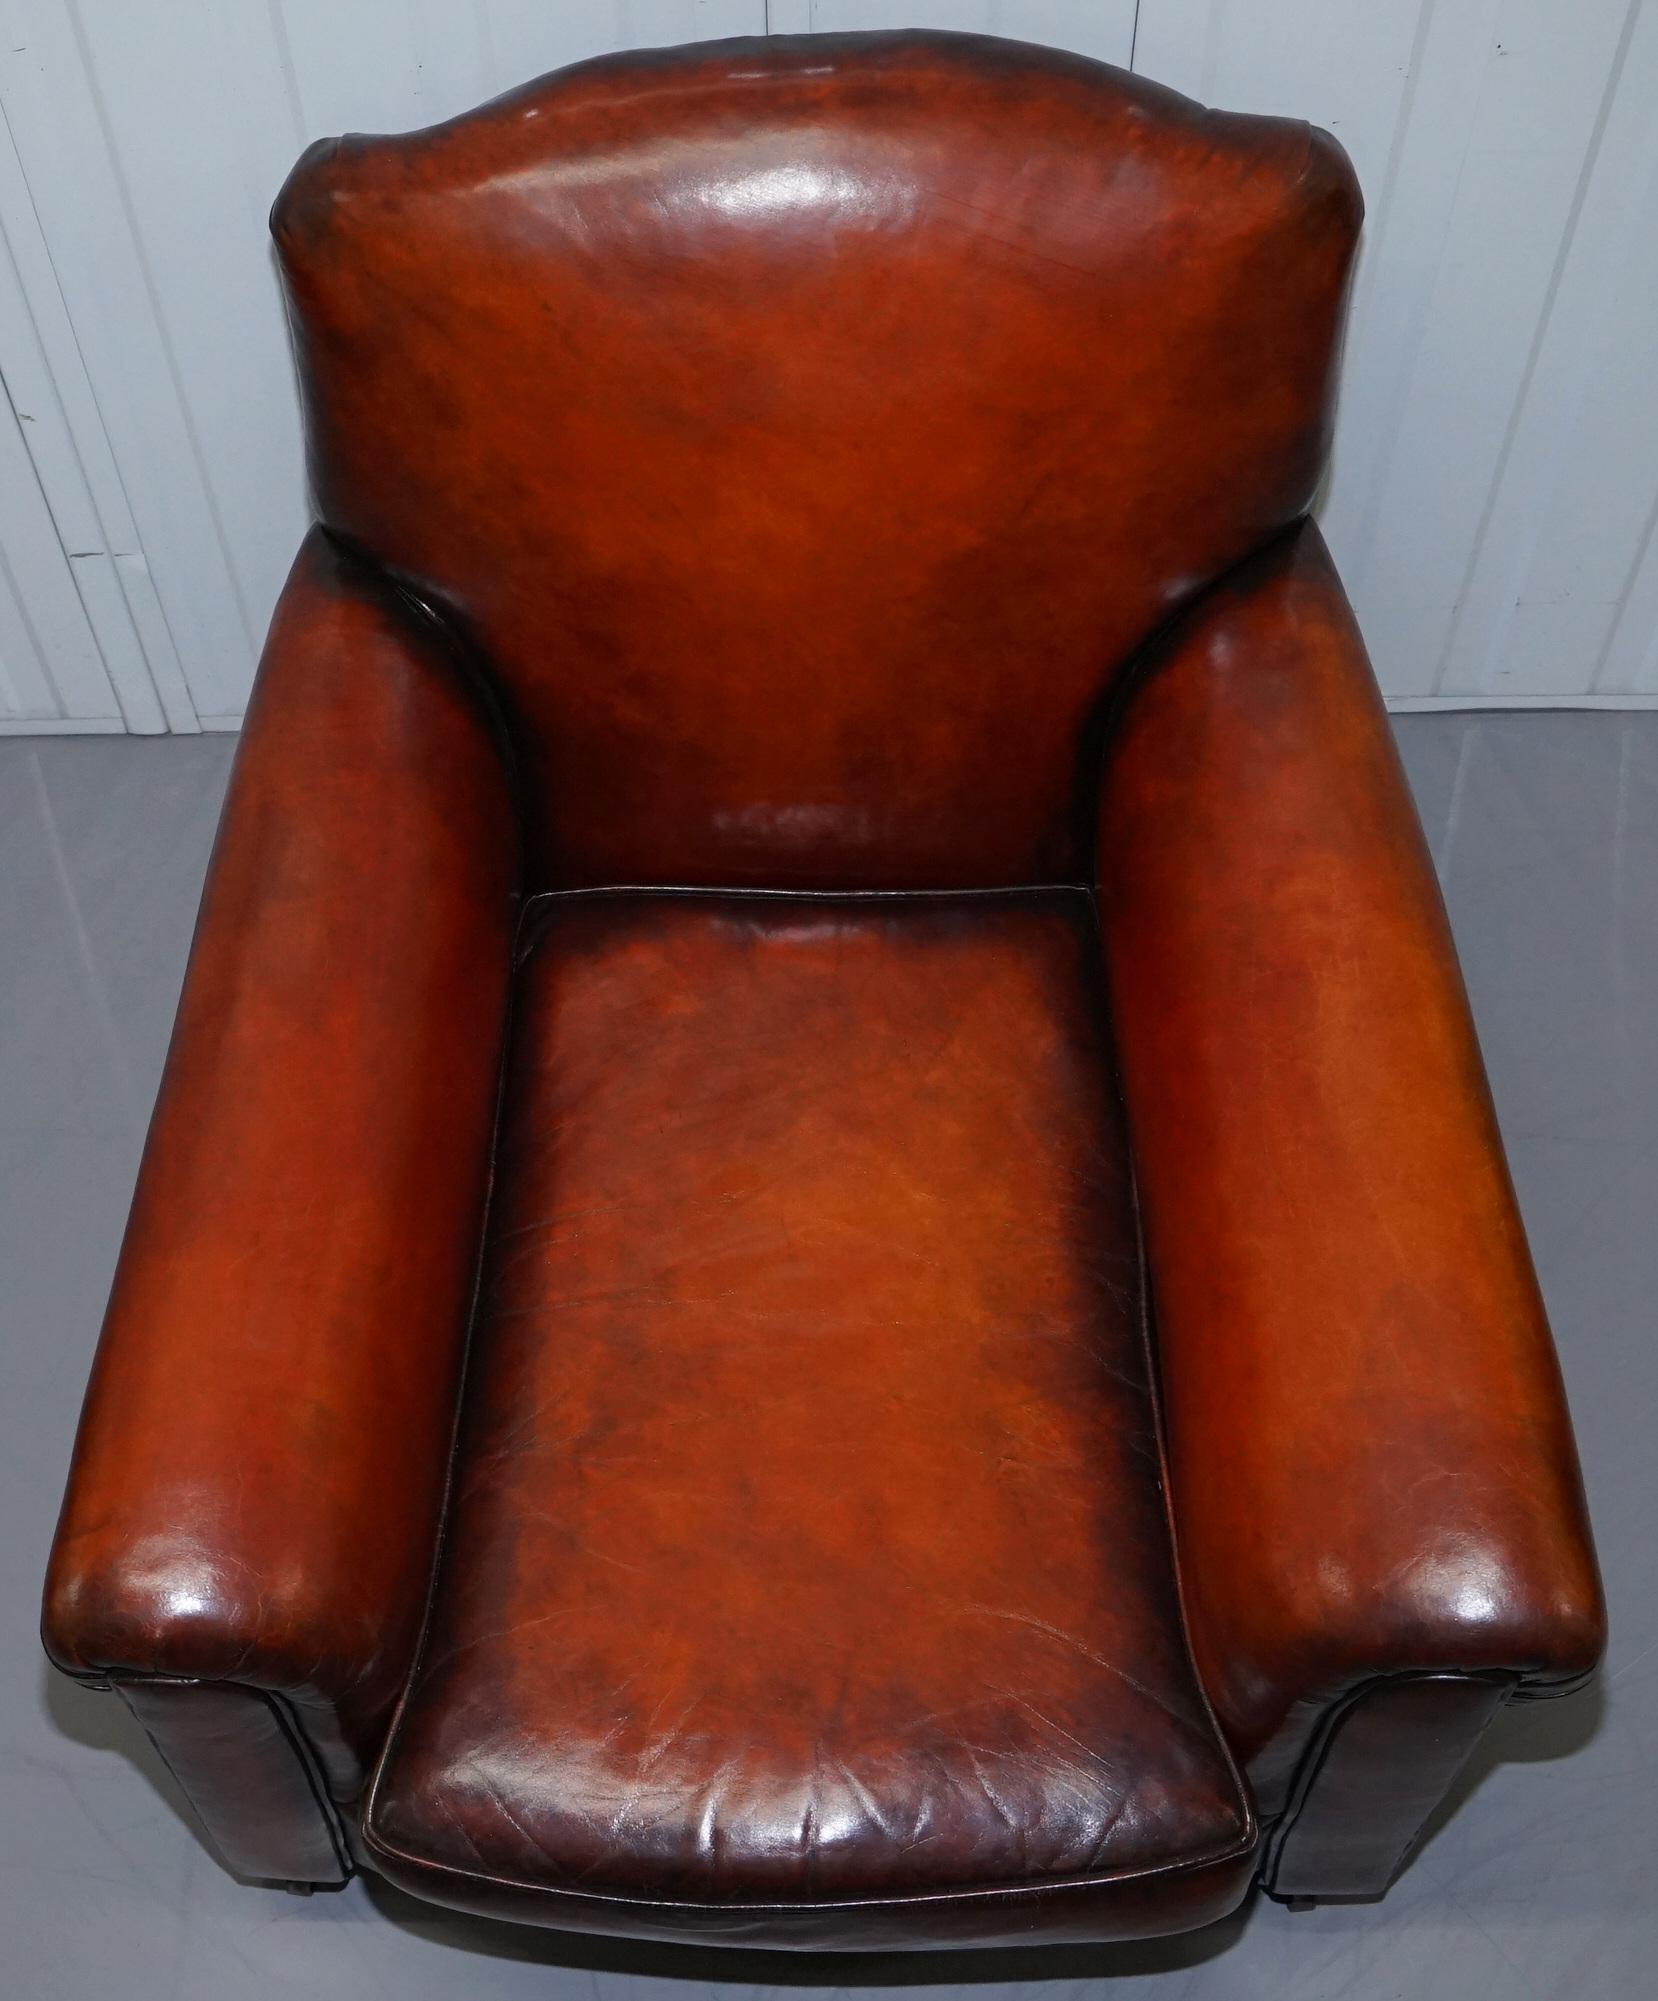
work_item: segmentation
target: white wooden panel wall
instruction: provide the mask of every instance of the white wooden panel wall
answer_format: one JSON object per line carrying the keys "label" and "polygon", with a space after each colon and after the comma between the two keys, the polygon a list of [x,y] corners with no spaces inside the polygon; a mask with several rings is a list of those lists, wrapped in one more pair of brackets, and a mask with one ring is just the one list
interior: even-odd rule
{"label": "white wooden panel wall", "polygon": [[271,196],[300,147],[319,133],[423,125],[561,62],[609,48],[739,34],[939,24],[1045,40],[1129,65],[1214,103],[1308,116],[1335,129],[1355,157],[1369,205],[1332,476],[1321,509],[1390,695],[1411,700],[1658,699],[1658,270],[1649,226],[1658,189],[1658,0],[835,0],[45,0],[0,0],[0,357],[11,405],[0,407],[0,725],[176,728],[236,720],[266,620],[306,516],[292,371],[263,223]]}
{"label": "white wooden panel wall", "polygon": [[1334,129],[1352,153],[1369,201],[1333,470],[1323,518],[1391,696],[1519,700],[1658,691],[1658,537],[1658,280],[1651,229],[1658,183],[1658,4],[1653,0],[1140,0],[1135,66],[1217,104],[1306,115]]}
{"label": "white wooden panel wall", "polygon": [[16,149],[0,120],[0,581],[0,726],[21,730],[193,728],[194,712],[165,627]]}
{"label": "white wooden panel wall", "polygon": [[[135,680],[151,689],[148,712],[128,717],[131,728],[231,724],[240,716],[269,611],[306,521],[303,468],[289,350],[264,223],[271,199],[296,154],[315,135],[425,125],[560,63],[608,49],[764,30],[765,0],[623,0],[565,5],[523,0],[0,0],[0,108],[21,165],[21,196],[0,214],[7,241],[33,226],[51,253],[30,300],[53,375],[87,382],[91,401],[81,455],[107,460],[113,522],[85,546],[120,553],[153,574]],[[90,668],[57,695],[41,687],[13,620],[0,626],[0,657],[20,684],[15,699],[0,682],[0,717],[38,714],[49,700],[82,715],[120,715],[108,688],[92,688]],[[65,664],[79,657],[67,605],[57,604],[39,649]],[[54,588],[31,557],[24,589],[42,632]],[[0,364],[10,382],[14,343],[11,321],[0,318]]]}
{"label": "white wooden panel wall", "polygon": [[1132,62],[1136,0],[896,0],[784,0],[769,0],[768,16],[771,33],[834,32],[903,26],[944,28],[992,34],[1068,48],[1127,68]]}
{"label": "white wooden panel wall", "polygon": [[119,709],[73,578],[72,569],[35,474],[20,418],[10,401],[0,402],[0,715],[29,728],[44,729],[69,719],[120,729]]}

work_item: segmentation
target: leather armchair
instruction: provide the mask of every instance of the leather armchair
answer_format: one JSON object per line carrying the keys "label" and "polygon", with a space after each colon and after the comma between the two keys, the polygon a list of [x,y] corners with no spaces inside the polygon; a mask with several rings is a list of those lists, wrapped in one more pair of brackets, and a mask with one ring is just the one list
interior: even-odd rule
{"label": "leather armchair", "polygon": [[226,1862],[247,1877],[323,1886],[366,1866],[438,1901],[551,1925],[743,1943],[863,1947],[1148,1935],[1206,1923],[1246,1895],[1379,1895],[1496,1709],[1577,1685],[1600,1657],[1604,1620],[1569,1424],[1439,899],[1359,638],[1307,506],[1321,469],[1358,197],[1340,148],[1296,122],[1217,114],[1096,63],[983,38],[909,33],[736,42],[583,64],[425,134],[323,142],[300,161],[272,217],[300,355],[319,516],[279,603],[237,760],[46,1584],[45,1644],[61,1669],[120,1691],[180,1777]]}

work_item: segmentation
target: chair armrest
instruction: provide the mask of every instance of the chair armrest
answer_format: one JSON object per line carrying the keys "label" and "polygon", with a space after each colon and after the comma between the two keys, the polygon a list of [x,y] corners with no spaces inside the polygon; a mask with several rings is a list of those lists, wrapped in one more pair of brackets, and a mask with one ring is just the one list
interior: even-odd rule
{"label": "chair armrest", "polygon": [[278,1736],[300,1733],[307,1770],[338,1800],[358,1790],[405,1674],[422,1612],[444,1488],[492,1143],[518,872],[518,836],[508,779],[488,726],[439,634],[364,566],[313,532],[284,589],[257,679],[215,846],[169,1055],[89,1389],[46,1586],[43,1628],[48,1653],[67,1672],[110,1682],[206,1683],[265,1693],[271,1708],[205,1698],[167,1750],[185,1760],[240,1727],[250,1770],[272,1770]]}
{"label": "chair armrest", "polygon": [[1150,660],[1107,750],[1099,817],[1099,901],[1106,966],[1142,1207],[1183,1590],[1199,1672],[1269,1815],[1283,1808],[1297,1763],[1339,1706],[1380,1678],[1452,1674],[1512,1676],[1534,1691],[1582,1678],[1601,1655],[1604,1618],[1569,1419],[1439,893],[1362,644],[1316,528],[1303,523],[1202,601]]}

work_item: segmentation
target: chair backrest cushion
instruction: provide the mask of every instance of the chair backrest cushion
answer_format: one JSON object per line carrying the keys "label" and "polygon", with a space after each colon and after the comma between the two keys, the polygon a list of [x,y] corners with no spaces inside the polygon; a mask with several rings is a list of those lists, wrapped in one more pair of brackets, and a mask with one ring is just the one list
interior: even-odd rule
{"label": "chair backrest cushion", "polygon": [[273,215],[304,382],[314,484],[322,519],[456,625],[493,676],[524,759],[538,884],[670,883],[878,888],[1077,880],[1087,872],[1090,767],[1113,677],[1141,640],[1186,598],[1306,508],[1326,452],[1331,374],[1360,202],[1340,147],[1300,122],[1214,113],[1143,80],[1075,56],[974,36],[907,33],[746,40],[587,62],[422,133],[320,142],[296,166]]}

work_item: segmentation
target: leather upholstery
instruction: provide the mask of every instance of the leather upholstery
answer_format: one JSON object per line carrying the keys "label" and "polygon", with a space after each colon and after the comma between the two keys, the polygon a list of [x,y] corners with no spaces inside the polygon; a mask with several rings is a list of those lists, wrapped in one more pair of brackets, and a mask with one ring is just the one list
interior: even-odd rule
{"label": "leather upholstery", "polygon": [[1191,1633],[1204,1680],[1269,1812],[1276,1810],[1316,1722],[1359,1681],[1404,1672],[1507,1670],[1534,1684],[1575,1680],[1593,1669],[1604,1643],[1604,1612],[1557,1364],[1519,1220],[1439,893],[1362,644],[1316,528],[1284,538],[1199,606],[1146,669],[1102,777],[1101,852],[1125,864],[1104,870],[1098,899],[1157,1306],[1157,1341]]}
{"label": "leather upholstery", "polygon": [[1281,1885],[1378,1892],[1496,1703],[1571,1685],[1597,1660],[1605,1623],[1566,1411],[1438,898],[1349,611],[1305,509],[1319,473],[1358,198],[1339,148],[1300,124],[1217,114],[1082,59],[971,37],[908,34],[742,42],[584,64],[426,134],[326,142],[299,164],[276,208],[321,516],[279,604],[238,760],[47,1582],[46,1644],[67,1671],[122,1685],[237,1867],[336,1882],[345,1840],[411,1890],[535,1922],[763,1944],[880,1945],[1131,1935],[1198,1924],[1236,1905],[1257,1862],[1257,1805]]}
{"label": "leather upholstery", "polygon": [[274,212],[309,416],[313,478],[323,519],[451,615],[492,664],[533,779],[535,882],[890,887],[1085,880],[1099,705],[1115,668],[1168,610],[1307,505],[1325,453],[1335,339],[1360,202],[1335,142],[1295,121],[1224,115],[1084,58],[966,35],[773,38],[581,64],[429,132],[325,142],[304,157]]}
{"label": "leather upholstery", "polygon": [[574,897],[546,904],[520,988],[491,1239],[449,1530],[423,1658],[377,1778],[365,1830],[378,1866],[409,1887],[489,1909],[500,1886],[522,1916],[622,1930],[662,1924],[661,1906],[774,1943],[886,1943],[900,1903],[954,1892],[1066,1885],[1032,1922],[1110,1936],[1116,1878],[1139,1928],[1146,1871],[1175,1866],[1156,1901],[1160,1930],[1216,1916],[1243,1892],[1254,1842],[1250,1812],[1186,1659],[1161,1502],[1128,1173],[1103,1032],[1091,911],[1081,892],[955,898]]}
{"label": "leather upholstery", "polygon": [[1363,1681],[1350,1699],[1332,1706],[1303,1766],[1263,1861],[1262,1880],[1277,1898],[1367,1898],[1382,1893],[1412,1854],[1487,1727],[1514,1691],[1512,1675],[1465,1674],[1376,1676]]}
{"label": "leather upholstery", "polygon": [[307,1733],[288,1701],[272,1692],[240,1684],[134,1678],[114,1684],[198,1812],[207,1833],[226,1865],[239,1875],[255,1880],[338,1886],[350,1878],[352,1867],[347,1831]]}
{"label": "leather upholstery", "polygon": [[406,1673],[422,1609],[444,1480],[493,1123],[518,851],[505,775],[487,729],[435,636],[370,575],[314,534],[301,553],[278,609],[224,808],[178,1018],[81,1426],[46,1589],[44,1634],[49,1653],[72,1673],[242,1682],[286,1697],[341,1799],[358,1791]]}

